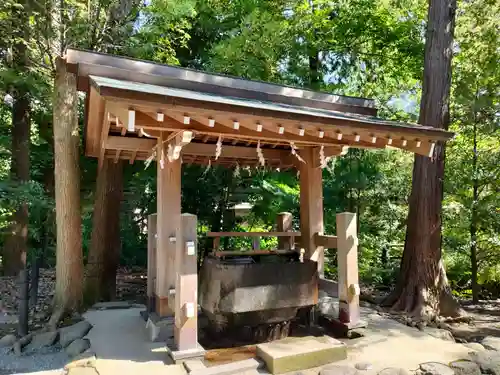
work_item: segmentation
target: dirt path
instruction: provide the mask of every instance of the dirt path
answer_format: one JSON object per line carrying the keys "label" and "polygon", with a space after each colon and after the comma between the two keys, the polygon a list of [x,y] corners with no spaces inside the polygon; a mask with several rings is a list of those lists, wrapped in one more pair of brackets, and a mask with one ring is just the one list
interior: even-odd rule
{"label": "dirt path", "polygon": [[478,341],[487,336],[493,336],[500,337],[500,300],[496,300],[494,301],[481,301],[478,305],[468,304],[463,305],[465,310],[473,319],[471,324],[455,324],[451,326],[453,335],[457,338],[463,339],[467,341]]}

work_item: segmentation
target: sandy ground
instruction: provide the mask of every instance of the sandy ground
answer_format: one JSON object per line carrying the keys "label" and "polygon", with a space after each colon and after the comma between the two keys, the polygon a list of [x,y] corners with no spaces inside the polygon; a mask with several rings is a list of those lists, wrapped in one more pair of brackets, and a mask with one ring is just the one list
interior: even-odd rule
{"label": "sandy ground", "polygon": [[100,375],[129,374],[161,374],[170,375],[185,374],[184,367],[180,365],[165,366],[171,364],[164,343],[151,343],[147,337],[144,320],[140,316],[140,312],[145,308],[132,308],[120,310],[91,310],[85,313],[84,317],[94,326],[87,336],[91,342],[91,349],[95,352],[97,357],[96,368]]}
{"label": "sandy ground", "polygon": [[[166,366],[170,363],[164,347],[161,343],[149,343],[147,337],[144,323],[139,314],[142,308],[133,308],[122,310],[89,311],[84,316],[94,327],[88,335],[92,343],[92,349],[98,358],[96,368],[100,375],[110,375],[118,373],[131,374],[166,374],[170,375],[185,374],[182,366]],[[375,373],[387,367],[401,367],[411,371],[417,369],[420,363],[431,361],[446,363],[466,357],[470,350],[463,345],[435,338],[427,334],[401,324],[391,319],[375,314],[373,310],[364,308],[362,313],[368,321],[367,336],[349,341],[349,358],[336,364],[353,366],[359,362],[369,362],[373,367],[366,374]],[[301,371],[305,375],[318,375],[319,368]],[[259,373],[264,374],[268,372],[262,370],[258,372],[254,371],[246,374]]]}

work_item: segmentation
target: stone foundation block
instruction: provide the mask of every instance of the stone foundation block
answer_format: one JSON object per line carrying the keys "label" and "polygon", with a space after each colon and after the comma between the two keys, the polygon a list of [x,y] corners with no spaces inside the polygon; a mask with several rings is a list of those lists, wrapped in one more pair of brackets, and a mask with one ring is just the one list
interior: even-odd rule
{"label": "stone foundation block", "polygon": [[345,344],[327,336],[313,337],[290,338],[257,345],[257,356],[264,361],[269,371],[273,374],[280,374],[293,371],[297,371],[324,365],[333,362],[339,361],[347,358],[347,350]]}
{"label": "stone foundation block", "polygon": [[150,313],[146,325],[146,329],[149,337],[152,342],[165,342],[170,341],[174,334],[174,317],[160,318],[156,313]]}

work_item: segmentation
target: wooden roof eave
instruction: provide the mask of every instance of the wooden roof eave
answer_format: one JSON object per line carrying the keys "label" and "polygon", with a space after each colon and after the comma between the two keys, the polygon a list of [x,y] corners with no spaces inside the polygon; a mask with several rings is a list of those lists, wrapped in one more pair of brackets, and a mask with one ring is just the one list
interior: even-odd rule
{"label": "wooden roof eave", "polygon": [[206,115],[207,111],[218,115],[231,116],[246,116],[255,120],[278,121],[309,124],[316,126],[337,127],[353,134],[357,130],[370,133],[384,134],[389,137],[391,133],[398,137],[404,137],[418,139],[422,138],[433,141],[446,141],[453,137],[453,133],[430,127],[402,124],[394,124],[387,122],[372,122],[368,119],[335,119],[299,114],[287,114],[286,112],[252,108],[232,106],[225,104],[179,98],[167,97],[160,95],[106,87],[99,87],[100,94],[108,100],[118,102],[126,106],[138,105],[149,108],[152,112],[161,108],[166,111],[181,113],[187,112]]}

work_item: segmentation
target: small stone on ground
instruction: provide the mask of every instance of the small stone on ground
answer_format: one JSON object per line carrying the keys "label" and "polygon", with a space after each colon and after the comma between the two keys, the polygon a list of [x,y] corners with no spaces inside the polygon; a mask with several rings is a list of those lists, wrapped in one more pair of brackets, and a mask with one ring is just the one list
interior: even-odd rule
{"label": "small stone on ground", "polygon": [[319,375],[357,375],[360,373],[354,368],[346,366],[334,365],[328,365],[321,369]]}
{"label": "small stone on ground", "polygon": [[67,375],[98,375],[98,374],[97,370],[93,367],[75,367],[68,370]]}
{"label": "small stone on ground", "polygon": [[409,373],[406,369],[402,368],[393,367],[389,367],[382,370],[377,374],[380,375],[409,375]]}
{"label": "small stone on ground", "polygon": [[486,336],[481,342],[481,343],[486,349],[500,351],[500,337]]}
{"label": "small stone on ground", "polygon": [[67,347],[70,343],[76,340],[84,337],[89,332],[92,327],[90,323],[84,320],[73,325],[59,329],[59,337],[60,335],[59,342],[63,348]]}
{"label": "small stone on ground", "polygon": [[56,331],[49,332],[45,332],[34,335],[30,343],[26,346],[25,351],[30,352],[37,351],[44,348],[52,346],[56,341],[58,337],[59,333]]}
{"label": "small stone on ground", "polygon": [[464,343],[463,345],[473,350],[477,351],[481,351],[486,350],[484,346],[479,343],[471,342],[469,343]]}
{"label": "small stone on ground", "polygon": [[456,375],[481,375],[481,371],[479,365],[473,362],[465,360],[458,360],[460,361],[455,361],[450,363],[450,367],[454,370],[455,374]]}
{"label": "small stone on ground", "polygon": [[96,356],[94,352],[88,350],[74,357],[71,362],[67,363],[64,369],[67,370],[74,367],[93,367],[95,366]]}
{"label": "small stone on ground", "polygon": [[426,327],[422,330],[426,333],[434,337],[444,340],[448,341],[452,341],[454,342],[455,340],[453,336],[449,331],[442,329],[430,327]]}
{"label": "small stone on ground", "polygon": [[0,348],[12,346],[17,340],[16,336],[12,334],[7,334],[9,335],[6,335],[0,339]]}
{"label": "small stone on ground", "polygon": [[68,356],[72,358],[84,352],[88,349],[90,348],[90,340],[85,338],[86,339],[77,339],[72,342],[67,346],[65,350]]}
{"label": "small stone on ground", "polygon": [[495,375],[500,375],[500,352],[491,350],[483,350],[485,351],[480,351],[468,353],[471,360],[479,365],[482,373],[485,373]]}
{"label": "small stone on ground", "polygon": [[448,366],[444,364],[437,362],[427,362],[419,365],[419,368],[416,373],[418,375],[454,375],[454,371]]}
{"label": "small stone on ground", "polygon": [[355,368],[358,370],[364,371],[371,370],[373,366],[372,365],[371,363],[367,362],[359,362],[355,364]]}

